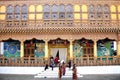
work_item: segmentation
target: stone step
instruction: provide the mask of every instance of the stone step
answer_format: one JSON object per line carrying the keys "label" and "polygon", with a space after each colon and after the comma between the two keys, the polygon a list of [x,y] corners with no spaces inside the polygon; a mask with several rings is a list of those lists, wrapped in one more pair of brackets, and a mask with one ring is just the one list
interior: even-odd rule
{"label": "stone step", "polygon": [[[55,67],[52,71],[51,68],[47,69],[46,71],[42,71],[34,76],[36,78],[58,78],[58,67],[56,67],[56,69]],[[66,78],[71,78],[72,76],[72,70],[69,70],[67,67],[66,69],[66,74],[63,76],[61,77]],[[78,77],[84,77],[78,73],[78,75],[77,73]]]}

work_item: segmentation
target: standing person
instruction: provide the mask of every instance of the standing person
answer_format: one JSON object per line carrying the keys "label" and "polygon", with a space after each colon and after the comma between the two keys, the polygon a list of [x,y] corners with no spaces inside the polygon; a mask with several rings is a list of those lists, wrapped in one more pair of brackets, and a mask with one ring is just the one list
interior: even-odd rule
{"label": "standing person", "polygon": [[59,62],[58,60],[60,59],[57,57],[55,57],[54,61],[55,63],[55,65],[56,67]]}
{"label": "standing person", "polygon": [[48,68],[48,64],[46,64],[44,70],[46,71]]}
{"label": "standing person", "polygon": [[60,80],[62,76],[62,67],[59,63],[59,71],[58,73]]}
{"label": "standing person", "polygon": [[74,64],[73,67],[73,80],[77,80],[77,71],[76,64]]}
{"label": "standing person", "polygon": [[53,71],[54,65],[55,67],[54,61],[53,59],[50,64],[50,66],[52,69]]}
{"label": "standing person", "polygon": [[68,65],[70,71],[71,68],[71,60],[69,60]]}
{"label": "standing person", "polygon": [[50,60],[50,66],[52,69],[53,70],[55,64],[54,63],[54,59],[51,55]]}
{"label": "standing person", "polygon": [[66,71],[66,66],[64,62],[63,61],[62,66],[63,75],[65,75]]}

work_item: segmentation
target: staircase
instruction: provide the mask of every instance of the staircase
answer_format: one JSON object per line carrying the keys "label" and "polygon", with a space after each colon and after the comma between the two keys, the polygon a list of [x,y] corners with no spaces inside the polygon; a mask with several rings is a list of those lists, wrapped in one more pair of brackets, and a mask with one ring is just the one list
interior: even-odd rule
{"label": "staircase", "polygon": [[[50,68],[45,71],[42,71],[34,76],[34,78],[58,78],[58,67],[55,67],[53,70]],[[66,73],[63,77],[62,75],[62,78],[72,78],[72,70],[68,68],[66,68]],[[82,75],[78,73],[78,75],[77,73],[78,77],[84,77]]]}

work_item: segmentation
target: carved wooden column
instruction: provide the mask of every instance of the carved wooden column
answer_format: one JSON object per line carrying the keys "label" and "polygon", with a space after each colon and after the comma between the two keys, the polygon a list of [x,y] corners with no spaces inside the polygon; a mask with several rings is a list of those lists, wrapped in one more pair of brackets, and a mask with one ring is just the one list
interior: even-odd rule
{"label": "carved wooden column", "polygon": [[20,48],[20,57],[24,57],[24,41],[22,39],[20,46],[21,50]]}
{"label": "carved wooden column", "polygon": [[72,61],[73,57],[73,40],[71,38],[70,43],[70,58]]}
{"label": "carved wooden column", "polygon": [[94,40],[94,57],[97,57],[97,40]]}
{"label": "carved wooden column", "polygon": [[119,55],[120,57],[120,41],[117,41],[117,55]]}
{"label": "carved wooden column", "polygon": [[48,40],[45,40],[45,59],[48,59]]}

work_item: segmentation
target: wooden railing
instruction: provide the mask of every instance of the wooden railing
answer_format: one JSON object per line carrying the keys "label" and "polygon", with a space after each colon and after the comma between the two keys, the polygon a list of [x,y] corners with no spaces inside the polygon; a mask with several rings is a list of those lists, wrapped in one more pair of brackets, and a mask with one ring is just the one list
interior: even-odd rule
{"label": "wooden railing", "polygon": [[46,63],[48,63],[47,60],[46,60],[43,58],[27,57],[19,58],[7,58],[1,57],[0,60],[0,66],[45,66]]}
{"label": "wooden railing", "polygon": [[[120,65],[120,56],[114,56],[110,57],[107,56],[103,57],[83,57],[75,58],[72,60],[72,64],[75,63],[76,63],[77,66],[96,66],[111,65]],[[16,58],[8,58],[0,57],[0,66],[46,66],[44,65],[49,64],[49,59],[45,60],[47,59],[41,58],[30,57]],[[66,63],[67,65],[67,62]]]}
{"label": "wooden railing", "polygon": [[120,56],[114,56],[108,57],[110,56],[106,56],[102,57],[95,57],[97,58],[93,57],[82,57],[74,59],[73,62],[77,64],[79,66],[96,66],[109,65],[120,65]]}

